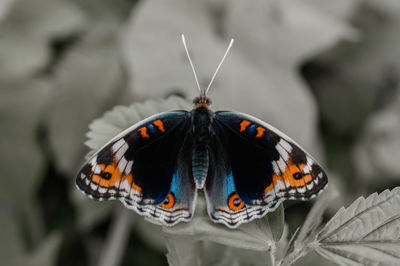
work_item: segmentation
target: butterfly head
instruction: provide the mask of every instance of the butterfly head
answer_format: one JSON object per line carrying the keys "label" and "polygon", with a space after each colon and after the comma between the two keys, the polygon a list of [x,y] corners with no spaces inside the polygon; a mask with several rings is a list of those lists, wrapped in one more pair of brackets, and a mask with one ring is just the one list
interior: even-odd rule
{"label": "butterfly head", "polygon": [[206,108],[210,108],[209,107],[212,103],[211,99],[205,96],[202,96],[201,94],[201,96],[194,98],[193,103],[194,104],[196,108],[202,107]]}

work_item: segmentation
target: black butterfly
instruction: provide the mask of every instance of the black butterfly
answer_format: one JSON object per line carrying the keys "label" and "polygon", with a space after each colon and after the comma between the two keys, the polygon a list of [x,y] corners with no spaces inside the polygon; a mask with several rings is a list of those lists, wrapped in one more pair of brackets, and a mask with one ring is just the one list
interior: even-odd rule
{"label": "black butterfly", "polygon": [[[246,114],[228,111],[214,112],[209,108],[211,101],[206,94],[232,43],[232,41],[206,90],[200,90],[200,96],[193,100],[195,107],[192,111],[179,110],[157,114],[134,125],[115,137],[89,159],[79,172],[76,181],[77,187],[90,197],[99,200],[119,199],[125,206],[162,224],[171,226],[181,221],[189,221],[194,213],[197,189],[204,189],[210,218],[215,222],[222,223],[231,228],[260,217],[273,210],[285,199],[293,199],[308,200],[320,193],[327,186],[327,176],[315,160],[291,139],[270,125],[258,119]],[[188,53],[192,69],[193,64]],[[182,36],[186,50],[185,40]]]}

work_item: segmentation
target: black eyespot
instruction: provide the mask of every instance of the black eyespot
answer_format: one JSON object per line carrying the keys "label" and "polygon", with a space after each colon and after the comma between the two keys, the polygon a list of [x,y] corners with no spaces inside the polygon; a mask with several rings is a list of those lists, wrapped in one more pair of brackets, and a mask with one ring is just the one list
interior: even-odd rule
{"label": "black eyespot", "polygon": [[240,205],[242,201],[238,198],[237,198],[233,200],[233,204],[236,206],[239,206]]}
{"label": "black eyespot", "polygon": [[112,176],[110,173],[106,172],[104,173],[102,173],[101,176],[103,179],[109,180]]}
{"label": "black eyespot", "polygon": [[293,174],[293,178],[297,180],[302,178],[302,174],[298,172]]}

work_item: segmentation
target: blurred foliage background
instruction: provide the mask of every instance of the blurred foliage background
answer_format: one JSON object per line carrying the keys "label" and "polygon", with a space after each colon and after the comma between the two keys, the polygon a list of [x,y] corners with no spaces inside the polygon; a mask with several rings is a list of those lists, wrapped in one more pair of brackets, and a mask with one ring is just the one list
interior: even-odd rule
{"label": "blurred foliage background", "polygon": [[[348,204],[359,196],[400,185],[400,2],[396,0],[342,0],[338,1],[304,0],[216,0],[141,0],[0,0],[0,7],[0,197],[0,265],[168,265],[166,244],[170,240],[160,228],[145,221],[132,212],[125,212],[118,202],[95,202],[84,197],[74,187],[75,175],[89,150],[84,145],[89,124],[115,105],[125,105],[150,99],[163,99],[171,95],[178,95],[191,100],[198,92],[180,40],[180,33],[185,32],[201,84],[207,84],[231,37],[235,37],[235,44],[210,92],[216,109],[236,110],[254,115],[282,130],[313,154],[327,168],[330,184],[338,188],[341,196],[331,204],[331,215],[341,206]],[[285,203],[286,219],[291,233],[303,220],[311,205],[307,203]],[[324,260],[312,253],[295,265],[319,265]],[[237,252],[230,251],[230,256],[239,256]]]}

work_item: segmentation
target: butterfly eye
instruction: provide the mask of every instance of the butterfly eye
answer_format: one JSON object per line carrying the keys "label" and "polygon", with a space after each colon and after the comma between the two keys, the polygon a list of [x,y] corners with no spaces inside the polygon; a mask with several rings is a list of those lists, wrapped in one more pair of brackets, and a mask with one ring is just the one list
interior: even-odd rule
{"label": "butterfly eye", "polygon": [[233,211],[238,211],[246,206],[244,204],[243,202],[236,193],[233,193],[229,196],[228,201],[228,207]]}
{"label": "butterfly eye", "polygon": [[166,208],[164,209],[169,209],[173,208],[173,207],[175,203],[175,197],[173,193],[171,192],[170,192],[167,197],[161,205],[161,207]]}

